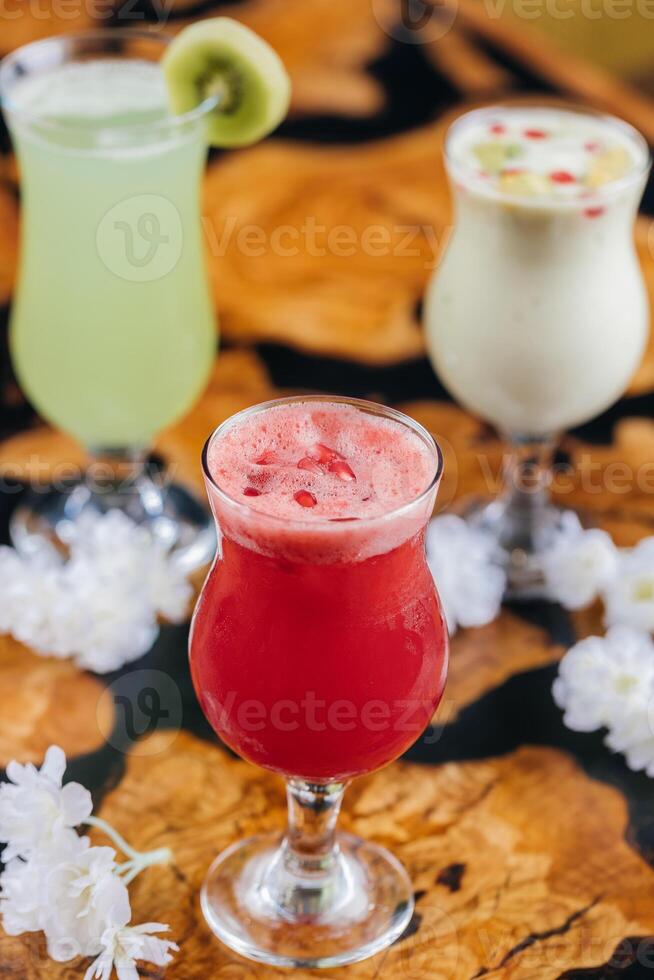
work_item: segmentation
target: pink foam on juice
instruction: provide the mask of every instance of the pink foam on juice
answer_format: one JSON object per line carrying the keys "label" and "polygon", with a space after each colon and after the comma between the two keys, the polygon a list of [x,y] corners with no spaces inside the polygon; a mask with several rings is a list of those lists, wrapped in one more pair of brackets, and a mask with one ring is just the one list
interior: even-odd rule
{"label": "pink foam on juice", "polygon": [[254,549],[302,561],[321,562],[360,560],[389,550],[416,533],[425,519],[425,507],[433,507],[433,499],[419,499],[434,481],[437,462],[435,448],[405,425],[388,418],[377,416],[350,405],[309,400],[273,407],[237,418],[217,432],[208,449],[207,464],[214,486],[209,485],[210,497],[223,532]]}

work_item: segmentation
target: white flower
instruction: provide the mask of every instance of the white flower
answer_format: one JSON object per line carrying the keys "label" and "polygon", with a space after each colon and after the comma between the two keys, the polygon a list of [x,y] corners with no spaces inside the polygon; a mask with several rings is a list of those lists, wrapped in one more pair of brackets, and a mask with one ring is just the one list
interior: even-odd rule
{"label": "white flower", "polygon": [[626,627],[610,628],[605,637],[589,637],[574,645],[561,660],[558,676],[553,685],[553,693],[556,704],[564,710],[564,723],[574,731],[592,731],[602,727],[610,727],[628,715],[634,706],[639,706],[643,691],[649,691],[654,683],[654,645],[648,636]]}
{"label": "white flower", "polygon": [[490,622],[498,615],[506,585],[506,574],[495,560],[496,544],[483,532],[470,526],[466,521],[455,515],[445,515],[432,520],[428,526],[426,539],[428,561],[439,593],[450,632],[454,633],[457,626],[468,627],[480,626]]}
{"label": "white flower", "polygon": [[647,689],[644,685],[631,702],[628,710],[623,717],[614,720],[604,742],[614,751],[624,753],[629,767],[636,771],[644,769],[648,776],[654,776],[654,686]]}
{"label": "white flower", "polygon": [[542,562],[546,585],[550,597],[568,609],[581,609],[591,604],[614,579],[618,568],[618,551],[609,535],[604,531],[597,529],[583,530],[576,519],[576,526],[567,526],[563,533],[559,534],[554,544],[545,554]]}
{"label": "white flower", "polygon": [[159,923],[148,923],[135,927],[120,927],[112,926],[105,931],[101,938],[102,952],[86,972],[84,980],[109,980],[114,966],[119,980],[140,980],[136,965],[136,960],[144,960],[158,966],[166,966],[172,959],[170,950],[178,951],[178,946],[173,942],[155,937],[151,933],[167,931],[169,927]]}
{"label": "white flower", "polygon": [[136,588],[149,599],[153,609],[173,621],[179,621],[186,613],[192,594],[192,589],[182,568],[169,554],[170,544],[160,540],[145,528],[134,523],[121,511],[113,510],[100,517],[92,513],[84,514],[76,523],[73,554],[92,563],[106,580],[122,582],[127,581],[132,589]]}
{"label": "white flower", "polygon": [[8,862],[0,878],[0,911],[5,932],[12,937],[28,932],[40,931],[44,903],[45,881],[44,866],[38,859],[28,862],[16,857]]}
{"label": "white flower", "polygon": [[9,548],[0,548],[0,593],[4,597],[0,614],[0,632],[10,632],[18,639],[44,655],[73,658],[81,668],[103,673],[116,669],[146,653],[154,643],[159,629],[157,617],[160,613],[173,622],[182,620],[189,606],[192,590],[183,569],[169,554],[170,547],[116,509],[102,515],[86,511],[74,524],[69,537],[69,559],[65,562],[54,552],[29,559],[21,558]]}
{"label": "white flower", "polygon": [[70,830],[58,836],[57,842],[36,851],[27,861],[17,856],[9,860],[0,878],[0,911],[5,931],[10,935],[20,935],[26,932],[40,931],[43,927],[44,916],[48,912],[47,883],[48,876],[57,862],[73,858],[89,847],[89,839],[85,837],[81,838],[74,831]]}
{"label": "white flower", "polygon": [[49,956],[62,963],[80,955],[89,956],[98,954],[101,950],[100,937],[108,926],[124,926],[130,921],[131,913],[128,891],[121,879],[116,874],[116,852],[111,847],[92,847],[52,868],[46,879],[46,908],[41,920],[41,927],[46,935]]}
{"label": "white flower", "polygon": [[181,622],[186,614],[193,595],[193,590],[184,571],[177,562],[172,561],[162,546],[152,548],[149,576],[151,591],[151,601],[158,612],[171,622]]}
{"label": "white flower", "polygon": [[0,785],[0,840],[8,845],[4,853],[5,862],[16,856],[29,857],[34,849],[55,846],[66,832],[84,822],[93,810],[90,793],[78,783],[70,783],[62,787],[62,780],[66,766],[66,760],[63,750],[55,745],[48,748],[42,768],[38,771],[32,764],[22,765],[14,761],[9,763],[6,772],[9,781]]}
{"label": "white flower", "polygon": [[[142,854],[131,848],[111,825],[91,814],[91,800],[89,792],[75,782],[62,786],[66,763],[64,752],[56,746],[49,747],[41,770],[11,762],[7,768],[8,783],[0,784],[0,840],[9,844],[2,856],[6,866],[0,877],[0,913],[5,931],[10,935],[44,931],[50,958],[63,963],[79,956],[98,957],[86,974],[108,980],[115,966],[119,980],[139,980],[134,961],[142,958],[162,967],[171,960],[170,951],[179,948],[173,943],[149,934],[169,928],[155,923],[130,929],[131,910],[127,884],[146,868],[172,860],[168,847]],[[91,847],[89,837],[80,837],[73,828],[84,821],[101,830],[129,857],[123,864],[116,864],[116,851],[111,847]]]}
{"label": "white flower", "polygon": [[654,536],[643,540],[634,548],[621,553],[617,577],[604,594],[606,625],[623,624],[648,632],[654,632]]}

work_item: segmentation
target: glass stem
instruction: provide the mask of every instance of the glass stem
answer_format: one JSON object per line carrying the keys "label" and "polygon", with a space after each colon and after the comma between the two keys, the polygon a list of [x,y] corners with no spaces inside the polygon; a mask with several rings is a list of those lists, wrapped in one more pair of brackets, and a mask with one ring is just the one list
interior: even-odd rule
{"label": "glass stem", "polygon": [[290,779],[287,783],[288,811],[288,829],[280,847],[266,875],[265,888],[268,898],[275,906],[279,915],[288,921],[305,922],[318,918],[327,910],[332,910],[339,902],[348,900],[351,889],[335,835],[335,828],[345,788],[343,783],[316,784],[300,779]]}
{"label": "glass stem", "polygon": [[509,434],[507,437],[511,447],[511,453],[504,465],[503,480],[503,489],[500,500],[503,516],[500,544],[509,552],[519,550],[531,555],[538,550],[538,539],[546,527],[549,504],[549,490],[553,455],[557,440],[552,434],[538,437]]}
{"label": "glass stem", "polygon": [[160,519],[164,512],[165,500],[161,482],[152,476],[147,467],[148,450],[137,448],[106,449],[98,448],[89,450],[88,461],[83,482],[77,486],[66,502],[65,513],[67,518],[73,521],[77,519],[84,508],[90,506],[102,513],[117,507],[138,523]]}
{"label": "glass stem", "polygon": [[134,496],[146,504],[143,495],[152,497],[145,509],[155,516],[161,506],[160,494],[156,493],[157,489],[146,470],[147,450],[137,448],[115,449],[106,449],[98,448],[90,451],[86,474],[86,483],[94,494],[100,495],[108,501],[108,506],[124,506],[126,495]]}
{"label": "glass stem", "polygon": [[300,779],[289,779],[287,783],[288,817],[288,828],[284,844],[284,859],[287,869],[293,873],[303,875],[314,875],[329,871],[337,855],[337,846],[335,840],[335,829],[345,789],[345,783],[314,784]]}

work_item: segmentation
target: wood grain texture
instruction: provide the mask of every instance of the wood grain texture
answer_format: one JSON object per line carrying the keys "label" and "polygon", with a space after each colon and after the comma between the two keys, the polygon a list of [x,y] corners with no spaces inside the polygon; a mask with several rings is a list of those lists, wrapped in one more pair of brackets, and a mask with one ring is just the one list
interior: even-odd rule
{"label": "wood grain texture", "polygon": [[4,0],[0,16],[0,55],[4,55],[27,43],[60,34],[66,34],[87,29],[94,26],[103,27],[111,16],[111,1],[108,5],[106,0],[77,0],[59,5],[59,10],[46,4],[27,4],[20,0]]}
{"label": "wood grain texture", "polygon": [[400,137],[356,147],[314,147],[274,141],[217,162],[209,170],[205,187],[204,224],[214,290],[225,338],[234,342],[270,341],[293,345],[309,352],[356,359],[378,365],[415,356],[423,351],[423,338],[416,308],[446,236],[449,195],[439,175],[439,141],[442,124]]}
{"label": "wood grain texture", "polygon": [[68,755],[86,754],[99,749],[104,743],[103,733],[112,729],[113,702],[100,699],[104,688],[100,682],[76,669],[70,662],[38,656],[10,637],[0,635],[0,770],[13,758],[40,764],[49,744],[59,744]]}
{"label": "wood grain texture", "polygon": [[483,627],[458,631],[451,641],[451,656],[446,693],[435,715],[434,724],[445,725],[454,722],[461,711],[490,691],[501,686],[506,680],[519,673],[534,670],[557,662],[564,652],[564,647],[553,642],[547,631],[524,620],[505,608],[495,621]]}
{"label": "wood grain texture", "polygon": [[[567,968],[589,967],[606,961],[624,936],[646,935],[654,916],[650,870],[624,840],[626,809],[618,793],[587,778],[565,754],[549,749],[525,748],[503,758],[431,768],[404,763],[355,783],[346,797],[342,827],[388,845],[407,866],[417,891],[417,911],[407,937],[379,956],[347,969],[348,977],[444,978],[459,980],[481,975],[554,980]],[[170,846],[175,854],[172,867],[147,872],[131,887],[136,921],[167,920],[183,946],[166,975],[179,980],[284,977],[288,972],[245,963],[214,940],[202,919],[197,895],[206,869],[216,853],[239,837],[283,827],[285,799],[282,782],[226,755],[222,750],[183,734],[156,754],[158,734],[147,758],[130,758],[121,784],[107,796],[99,812],[141,849]],[[31,980],[71,980],[79,975],[79,965],[47,965],[35,955],[33,942],[1,939],[0,948],[14,965],[12,975]],[[335,971],[297,971],[297,977],[346,975]]]}

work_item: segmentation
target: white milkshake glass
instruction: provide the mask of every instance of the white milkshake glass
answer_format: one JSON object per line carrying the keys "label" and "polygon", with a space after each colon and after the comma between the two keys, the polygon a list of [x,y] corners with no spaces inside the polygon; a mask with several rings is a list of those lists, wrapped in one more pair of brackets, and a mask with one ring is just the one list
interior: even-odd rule
{"label": "white milkshake glass", "polygon": [[562,431],[586,422],[606,409],[623,394],[642,357],[648,335],[649,313],[647,296],[633,241],[633,223],[651,164],[648,148],[641,134],[618,119],[571,108],[522,106],[535,126],[556,112],[564,113],[566,127],[584,132],[590,127],[627,150],[633,163],[625,174],[594,188],[558,188],[556,193],[508,193],[482,171],[475,174],[462,165],[457,146],[470,137],[469,127],[504,130],[499,122],[516,107],[496,106],[468,112],[455,122],[446,136],[445,161],[455,203],[455,226],[444,257],[426,292],[425,322],[429,352],[439,377],[462,406],[494,425],[513,449],[504,472],[504,489],[498,498],[475,507],[467,515],[494,536],[509,574],[509,592],[521,598],[544,595],[539,559],[560,526],[562,511],[551,503],[548,490],[552,453]]}

